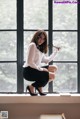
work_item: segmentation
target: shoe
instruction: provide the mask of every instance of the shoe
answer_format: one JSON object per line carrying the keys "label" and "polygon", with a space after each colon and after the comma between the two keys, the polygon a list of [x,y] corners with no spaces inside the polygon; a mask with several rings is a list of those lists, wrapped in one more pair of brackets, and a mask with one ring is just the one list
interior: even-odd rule
{"label": "shoe", "polygon": [[32,93],[29,86],[26,87],[26,93],[27,91],[28,90],[31,96],[37,96],[37,94],[36,93]]}
{"label": "shoe", "polygon": [[36,89],[39,93],[42,97],[43,96],[48,95],[46,93],[42,93],[37,87]]}

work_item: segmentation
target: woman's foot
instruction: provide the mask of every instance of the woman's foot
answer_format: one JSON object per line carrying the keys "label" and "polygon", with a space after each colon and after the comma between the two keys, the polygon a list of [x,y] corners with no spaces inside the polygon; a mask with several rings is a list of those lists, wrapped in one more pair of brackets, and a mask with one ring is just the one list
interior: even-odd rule
{"label": "woman's foot", "polygon": [[42,92],[42,87],[40,87],[35,89],[38,91],[41,96],[45,96],[47,94]]}
{"label": "woman's foot", "polygon": [[28,90],[31,96],[37,96],[36,92],[35,94],[34,91],[34,87],[31,85],[26,87],[26,93],[27,91]]}

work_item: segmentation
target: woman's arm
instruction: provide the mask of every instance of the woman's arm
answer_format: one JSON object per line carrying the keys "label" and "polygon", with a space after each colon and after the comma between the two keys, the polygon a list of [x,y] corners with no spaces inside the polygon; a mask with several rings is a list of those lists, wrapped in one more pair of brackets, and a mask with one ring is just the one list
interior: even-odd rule
{"label": "woman's arm", "polygon": [[47,63],[51,62],[53,60],[57,53],[60,49],[56,49],[55,53],[54,51],[50,56],[47,56],[43,55],[42,62]]}

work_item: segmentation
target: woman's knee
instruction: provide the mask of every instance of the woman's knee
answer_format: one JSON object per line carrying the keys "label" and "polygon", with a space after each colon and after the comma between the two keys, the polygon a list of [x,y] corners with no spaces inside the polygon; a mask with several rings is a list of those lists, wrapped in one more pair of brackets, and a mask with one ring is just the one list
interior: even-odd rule
{"label": "woman's knee", "polygon": [[53,67],[55,73],[58,69],[58,68],[56,65],[54,66]]}
{"label": "woman's knee", "polygon": [[58,69],[58,67],[53,65],[50,65],[48,69],[50,72],[56,72]]}
{"label": "woman's knee", "polygon": [[58,69],[58,67],[56,66],[54,66],[55,71],[59,70]]}

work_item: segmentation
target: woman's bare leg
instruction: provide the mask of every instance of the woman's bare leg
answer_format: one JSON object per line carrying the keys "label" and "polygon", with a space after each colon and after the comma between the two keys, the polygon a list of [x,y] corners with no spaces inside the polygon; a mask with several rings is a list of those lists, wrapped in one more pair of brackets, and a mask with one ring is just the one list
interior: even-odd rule
{"label": "woman's bare leg", "polygon": [[35,88],[31,85],[29,85],[29,87],[32,93],[36,92],[34,90]]}
{"label": "woman's bare leg", "polygon": [[58,69],[57,66],[53,65],[49,65],[48,69],[49,73],[49,82],[53,81],[55,78],[55,73],[57,70]]}
{"label": "woman's bare leg", "polygon": [[49,72],[49,82],[53,81],[55,78],[55,73]]}

